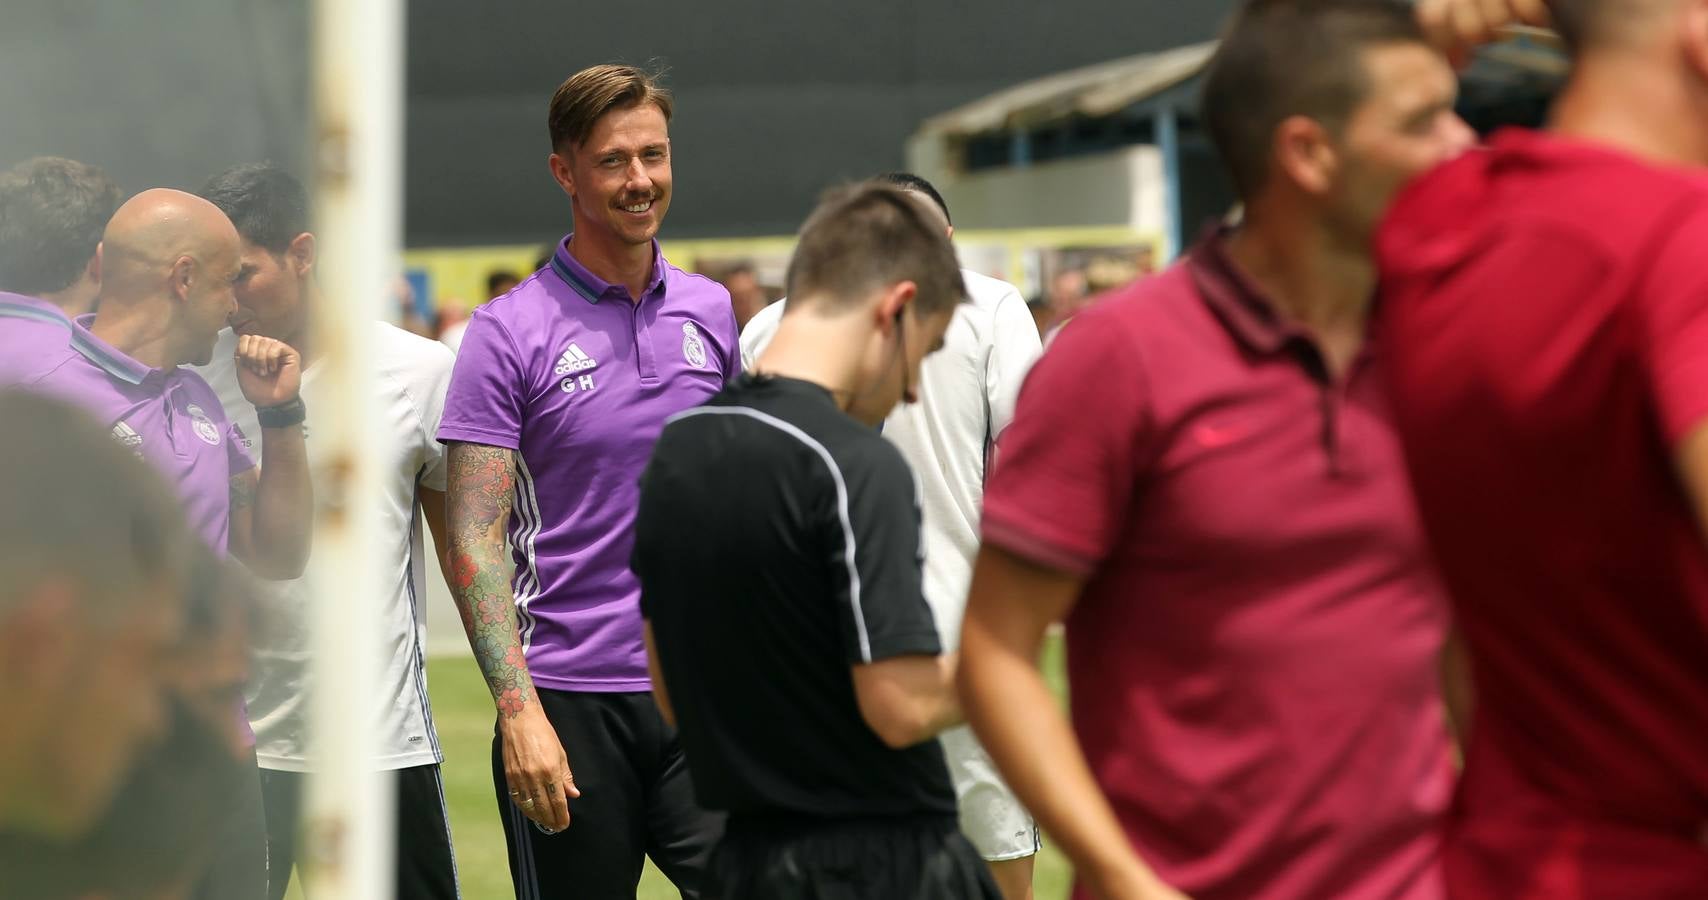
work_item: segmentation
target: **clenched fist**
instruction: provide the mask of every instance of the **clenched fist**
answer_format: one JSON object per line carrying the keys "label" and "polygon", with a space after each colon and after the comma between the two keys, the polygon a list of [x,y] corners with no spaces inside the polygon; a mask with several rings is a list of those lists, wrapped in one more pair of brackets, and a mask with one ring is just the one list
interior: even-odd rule
{"label": "clenched fist", "polygon": [[298,397],[302,382],[301,357],[296,350],[276,339],[251,334],[239,336],[235,357],[239,387],[245,399],[258,408],[272,407],[287,403]]}

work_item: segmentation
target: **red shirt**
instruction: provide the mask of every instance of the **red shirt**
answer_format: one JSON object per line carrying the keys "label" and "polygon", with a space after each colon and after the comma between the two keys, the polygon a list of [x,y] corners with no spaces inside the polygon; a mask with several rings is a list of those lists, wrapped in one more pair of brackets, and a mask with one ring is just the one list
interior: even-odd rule
{"label": "red shirt", "polygon": [[987,542],[1088,580],[1066,626],[1073,723],[1088,760],[1137,851],[1168,882],[1199,900],[1439,898],[1438,829],[1450,797],[1452,771],[1436,673],[1448,615],[1423,549],[1372,357],[1361,357],[1344,380],[1329,380],[1314,340],[1281,322],[1212,238],[1177,266],[1115,294],[1065,325],[1026,380],[1013,424],[1004,433],[983,510]]}
{"label": "red shirt", "polygon": [[1708,898],[1708,851],[1701,842],[1708,819],[1708,553],[1671,461],[1676,443],[1708,414],[1708,179],[1551,136],[1514,131],[1412,186],[1394,208],[1377,241],[1384,274],[1382,317],[1395,409],[1423,517],[1474,659],[1478,710],[1446,857],[1454,896],[1501,898]]}

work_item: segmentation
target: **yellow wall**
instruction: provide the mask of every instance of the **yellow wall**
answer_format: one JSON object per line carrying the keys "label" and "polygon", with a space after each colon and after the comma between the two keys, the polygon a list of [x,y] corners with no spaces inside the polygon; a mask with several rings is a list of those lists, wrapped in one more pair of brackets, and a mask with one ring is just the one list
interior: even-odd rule
{"label": "yellow wall", "polygon": [[[541,244],[460,248],[424,248],[407,251],[403,257],[406,267],[427,271],[436,303],[466,308],[485,299],[487,273],[496,269],[509,269],[525,277],[542,249]],[[1022,261],[1027,251],[1050,247],[1111,246],[1148,243],[1161,248],[1166,241],[1161,233],[1143,233],[1121,226],[975,231],[956,232],[955,241],[965,250],[997,246],[1005,251],[1009,266],[1008,279],[1017,283],[1023,280]],[[735,239],[667,240],[662,243],[665,256],[678,266],[691,270],[698,258],[736,259],[754,256],[787,255],[795,241],[793,235]]]}

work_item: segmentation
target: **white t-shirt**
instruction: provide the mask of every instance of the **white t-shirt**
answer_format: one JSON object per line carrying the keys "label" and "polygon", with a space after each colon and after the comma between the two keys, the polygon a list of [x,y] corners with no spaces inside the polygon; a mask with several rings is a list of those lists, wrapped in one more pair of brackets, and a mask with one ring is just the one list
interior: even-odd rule
{"label": "white t-shirt", "polygon": [[[432,718],[424,665],[426,601],[423,525],[417,502],[418,489],[446,490],[446,457],[436,437],[455,356],[448,347],[384,323],[376,323],[366,347],[377,364],[380,389],[376,427],[389,429],[393,440],[383,472],[386,487],[381,502],[387,589],[375,600],[381,604],[384,648],[381,679],[375,687],[383,701],[376,766],[388,770],[443,762]],[[310,771],[307,702],[311,642],[308,579],[261,583],[260,610],[251,630],[253,669],[246,695],[260,767],[295,772]],[[217,391],[229,417],[255,442],[251,450],[263,466],[255,408],[242,397],[235,371],[236,335],[227,329],[219,338],[211,365],[198,370]],[[309,412],[305,426],[311,471],[319,481],[324,462],[313,439],[314,412],[324,399],[317,390],[317,365],[304,372],[303,396]]]}
{"label": "white t-shirt", "polygon": [[[927,357],[922,365],[918,404],[898,406],[884,423],[883,435],[898,447],[915,472],[922,500],[925,548],[925,595],[932,608],[946,651],[957,648],[973,564],[979,544],[979,522],[987,458],[997,435],[1011,421],[1020,384],[1042,349],[1036,325],[1019,291],[1008,283],[963,268],[969,300],[959,306],[944,339],[943,349]],[[748,371],[775,334],[786,300],[766,306],[746,327],[740,337],[744,367]]]}

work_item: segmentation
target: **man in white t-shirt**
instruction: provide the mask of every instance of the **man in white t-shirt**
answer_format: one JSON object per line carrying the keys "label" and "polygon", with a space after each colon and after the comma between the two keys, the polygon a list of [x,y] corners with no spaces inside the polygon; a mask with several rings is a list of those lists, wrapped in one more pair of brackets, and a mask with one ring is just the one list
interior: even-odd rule
{"label": "man in white t-shirt", "polygon": [[[442,900],[459,896],[440,770],[442,755],[432,719],[424,667],[426,587],[422,527],[424,521],[442,547],[447,462],[436,436],[455,355],[442,344],[377,321],[363,345],[378,369],[377,422],[389,437],[382,473],[385,588],[378,597],[346,599],[379,604],[383,622],[382,677],[373,687],[383,700],[376,769],[396,773],[397,897],[413,900]],[[237,284],[238,311],[203,374],[246,434],[258,434],[253,406],[241,402],[231,359],[238,334],[261,334],[284,341],[301,352],[305,363],[303,394],[313,410],[318,384],[307,319],[323,300],[314,277],[316,239],[307,230],[307,193],[294,178],[272,165],[244,165],[215,176],[200,193],[228,214],[243,239],[242,271]],[[254,669],[246,696],[256,738],[269,840],[269,895],[274,900],[284,897],[296,857],[302,790],[313,763],[307,716],[311,589],[306,579],[263,583],[260,609],[252,631]],[[310,421],[305,424],[311,469],[322,472]]]}
{"label": "man in white t-shirt", "polygon": [[[999,432],[1011,419],[1020,383],[1042,348],[1037,328],[1023,297],[1013,285],[963,268],[969,301],[958,306],[941,350],[924,359],[918,403],[897,406],[882,428],[914,470],[922,498],[926,597],[932,608],[946,653],[957,649],[974,558],[978,549],[979,517],[987,459]],[[1035,823],[1000,777],[968,728],[962,725],[940,736],[958,797],[962,830],[988,862],[1007,900],[1030,898],[1033,862],[1040,845]],[[786,299],[762,309],[741,332],[743,367],[748,371],[776,332]],[[919,194],[941,212],[946,232],[954,234],[947,206],[935,188],[922,178],[906,173],[889,173],[873,179]]]}

